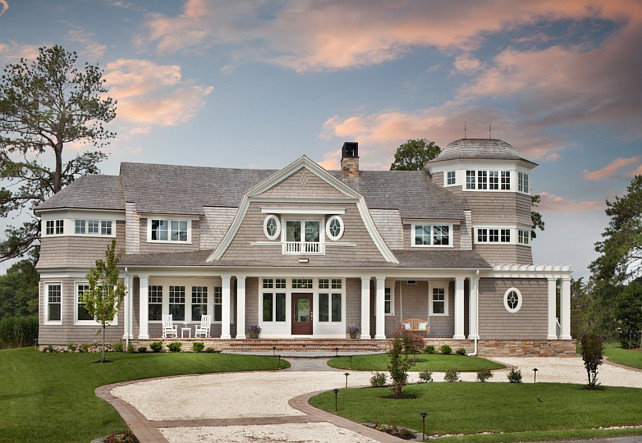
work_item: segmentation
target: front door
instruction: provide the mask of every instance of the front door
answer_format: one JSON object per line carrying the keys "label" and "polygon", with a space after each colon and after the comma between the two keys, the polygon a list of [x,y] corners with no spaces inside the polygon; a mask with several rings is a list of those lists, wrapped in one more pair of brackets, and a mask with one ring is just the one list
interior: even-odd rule
{"label": "front door", "polygon": [[292,295],[292,326],[291,333],[294,335],[312,335],[313,333],[312,309],[313,303],[313,294],[304,294],[296,293]]}

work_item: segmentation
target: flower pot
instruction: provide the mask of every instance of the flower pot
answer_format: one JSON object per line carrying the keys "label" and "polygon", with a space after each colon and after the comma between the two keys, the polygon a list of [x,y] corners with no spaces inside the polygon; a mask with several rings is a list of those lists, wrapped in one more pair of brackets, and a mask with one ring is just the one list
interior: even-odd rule
{"label": "flower pot", "polygon": [[260,334],[261,333],[257,332],[252,331],[247,334],[249,334],[249,338],[256,339],[258,339]]}
{"label": "flower pot", "polygon": [[356,339],[358,334],[358,332],[350,332],[349,334],[351,339]]}

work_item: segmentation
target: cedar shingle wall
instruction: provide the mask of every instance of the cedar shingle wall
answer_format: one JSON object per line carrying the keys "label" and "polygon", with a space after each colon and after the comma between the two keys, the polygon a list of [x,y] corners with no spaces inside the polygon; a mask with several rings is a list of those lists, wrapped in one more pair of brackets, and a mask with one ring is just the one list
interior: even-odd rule
{"label": "cedar shingle wall", "polygon": [[200,218],[200,250],[211,249],[215,249],[229,228],[237,212],[237,208],[222,208],[204,207],[205,216]]}
{"label": "cedar shingle wall", "polygon": [[[112,241],[113,237],[93,236],[70,236],[51,237],[43,236],[41,239],[41,250],[38,265],[39,269],[63,267],[85,268],[94,267],[96,259],[100,259],[105,257],[105,251],[107,247]],[[116,221],[116,233],[117,251],[124,252],[125,242],[125,221]]]}
{"label": "cedar shingle wall", "polygon": [[279,199],[290,199],[293,197],[304,199],[326,198],[337,199],[350,198],[307,169],[303,168],[290,176],[262,194],[260,194],[260,198]]}
{"label": "cedar shingle wall", "polygon": [[499,244],[495,245],[491,244],[475,244],[473,250],[477,252],[486,260],[491,264],[533,264],[531,249],[530,247],[522,245],[503,245]]}
{"label": "cedar shingle wall", "polygon": [[[481,339],[485,340],[494,339],[547,339],[547,279],[480,279],[479,288],[479,331]],[[518,289],[522,295],[522,305],[518,313],[509,313],[504,306],[504,294],[511,287]]]}
{"label": "cedar shingle wall", "polygon": [[[101,331],[101,325],[74,325],[75,319],[75,282],[86,282],[85,278],[64,278],[60,279],[44,278],[40,281],[39,335],[38,340],[39,345],[57,345],[102,343],[102,335],[95,332]],[[45,321],[47,297],[45,283],[62,283],[62,321],[60,325],[46,325]],[[124,329],[123,325],[124,319],[124,303],[118,312],[118,324],[106,327],[106,343],[115,343],[121,340]]]}

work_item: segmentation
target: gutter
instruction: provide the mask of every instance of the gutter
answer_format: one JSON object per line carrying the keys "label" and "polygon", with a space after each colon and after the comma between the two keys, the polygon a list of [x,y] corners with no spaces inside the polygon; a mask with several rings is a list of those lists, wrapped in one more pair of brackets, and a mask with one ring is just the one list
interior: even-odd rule
{"label": "gutter", "polygon": [[477,293],[476,302],[476,329],[477,329],[474,340],[474,348],[473,352],[468,354],[468,356],[477,356],[478,350],[479,328],[479,274],[480,272],[479,269],[475,271],[475,277],[477,278],[476,289]]}

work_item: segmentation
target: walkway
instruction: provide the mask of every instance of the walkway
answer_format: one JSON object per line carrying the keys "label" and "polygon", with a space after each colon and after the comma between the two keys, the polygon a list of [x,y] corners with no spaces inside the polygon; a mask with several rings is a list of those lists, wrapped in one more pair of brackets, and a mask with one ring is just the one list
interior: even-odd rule
{"label": "walkway", "polygon": [[[171,377],[124,383],[99,388],[95,391],[115,407],[141,442],[165,442],[178,443],[198,441],[226,441],[235,442],[260,441],[318,441],[389,442],[402,440],[308,406],[308,399],[317,392],[346,387],[346,370],[335,370],[327,366],[326,359],[313,354],[305,354],[307,358],[287,358],[292,365],[290,369],[271,372],[243,372]],[[534,367],[538,368],[537,381],[585,383],[585,371],[580,358],[501,358],[503,363],[520,367],[524,376],[524,382],[532,382],[531,374]],[[601,384],[628,386],[642,388],[642,372],[607,364],[600,368],[599,376]],[[348,371],[348,387],[368,386],[371,372]],[[492,381],[505,382],[507,369],[495,373]],[[463,380],[474,381],[476,373],[462,374]],[[433,374],[439,382],[444,374]],[[416,380],[416,373],[412,373],[411,381]],[[339,407],[342,398],[339,390]]]}

